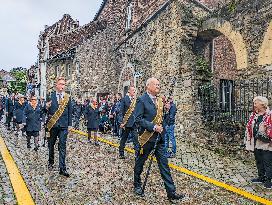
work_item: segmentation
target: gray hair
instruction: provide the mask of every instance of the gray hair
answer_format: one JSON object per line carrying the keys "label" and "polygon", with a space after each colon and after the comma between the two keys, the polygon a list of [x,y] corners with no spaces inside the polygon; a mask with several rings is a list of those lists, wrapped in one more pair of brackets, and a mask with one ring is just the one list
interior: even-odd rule
{"label": "gray hair", "polygon": [[158,80],[154,77],[149,78],[146,82],[146,87],[154,80]]}
{"label": "gray hair", "polygon": [[256,101],[262,102],[261,103],[263,106],[264,104],[264,107],[268,108],[268,99],[266,97],[260,96],[256,96],[255,98],[254,96],[253,103]]}

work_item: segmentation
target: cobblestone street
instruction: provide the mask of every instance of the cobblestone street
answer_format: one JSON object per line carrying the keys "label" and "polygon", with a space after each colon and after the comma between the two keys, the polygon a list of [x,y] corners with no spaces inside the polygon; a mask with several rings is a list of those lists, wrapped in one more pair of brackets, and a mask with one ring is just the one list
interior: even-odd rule
{"label": "cobblestone street", "polygon": [[14,205],[17,204],[15,198],[11,184],[9,178],[4,162],[1,155],[0,156],[0,204],[10,205]]}
{"label": "cobblestone street", "polygon": [[[54,170],[50,173],[47,169],[47,149],[42,146],[38,153],[26,148],[26,142],[24,138],[20,136],[17,139],[13,134],[9,134],[4,127],[1,127],[1,133],[27,184],[34,199],[37,204],[168,204],[162,181],[159,176],[157,166],[154,165],[152,171],[148,184],[145,198],[143,199],[134,196],[133,191],[133,155],[130,155],[123,161],[119,159],[115,148],[101,143],[98,148],[88,142],[84,137],[71,133],[68,142],[68,155],[67,159],[69,171],[71,173],[71,177],[67,179],[58,175],[57,162]],[[173,171],[172,172],[178,191],[186,194],[186,197],[181,204],[240,204],[256,204],[241,197],[189,176]]]}
{"label": "cobblestone street", "polygon": [[[251,179],[257,176],[257,171],[252,153],[251,161],[244,161],[236,159],[229,157],[223,157],[217,154],[210,150],[204,148],[200,146],[196,146],[190,143],[186,142],[186,140],[181,140],[179,144],[177,145],[179,148],[177,152],[176,158],[169,159],[169,162],[173,163],[177,165],[211,178],[228,184],[237,187],[254,194],[268,199],[272,199],[272,191],[263,188],[263,186],[259,184],[255,185],[251,183]],[[118,139],[107,136],[107,139],[112,140],[118,143]],[[131,143],[129,146],[131,147]]]}

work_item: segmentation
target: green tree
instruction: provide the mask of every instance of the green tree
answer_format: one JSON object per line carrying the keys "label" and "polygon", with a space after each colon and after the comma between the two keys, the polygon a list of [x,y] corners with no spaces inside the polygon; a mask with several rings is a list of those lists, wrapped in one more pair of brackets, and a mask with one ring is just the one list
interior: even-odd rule
{"label": "green tree", "polygon": [[15,81],[10,83],[10,85],[9,90],[13,92],[18,92],[22,94],[25,94],[26,92],[27,76],[27,72],[26,68],[19,67],[17,68],[13,68],[10,72],[10,73],[15,79]]}

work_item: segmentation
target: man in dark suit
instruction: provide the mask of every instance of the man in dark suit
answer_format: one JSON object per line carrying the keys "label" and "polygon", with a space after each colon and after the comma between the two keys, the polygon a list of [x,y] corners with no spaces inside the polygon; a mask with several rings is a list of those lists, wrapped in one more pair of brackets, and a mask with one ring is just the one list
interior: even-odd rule
{"label": "man in dark suit", "polygon": [[[138,152],[139,148],[137,140],[137,136],[136,131],[133,125],[134,125],[134,118],[133,113],[135,106],[136,101],[135,96],[135,89],[132,85],[129,89],[128,94],[121,100],[120,107],[120,117],[121,121],[120,124],[120,128],[123,129],[121,133],[121,137],[119,149],[119,158],[124,159],[124,157],[125,159],[124,152],[125,145],[129,135],[131,135],[133,140],[136,157]],[[134,105],[133,103],[134,99],[135,101]]]}
{"label": "man in dark suit", "polygon": [[14,96],[14,94],[10,95],[6,100],[6,123],[8,128],[6,129],[10,130],[10,124],[12,120],[13,116],[14,106],[15,101]]}
{"label": "man in dark suit", "polygon": [[[176,189],[173,181],[171,176],[170,169],[168,165],[168,161],[165,155],[165,151],[164,140],[162,136],[163,128],[160,120],[160,123],[156,124],[159,120],[155,120],[160,118],[162,121],[162,114],[163,104],[161,99],[157,99],[160,89],[159,81],[155,78],[151,78],[147,80],[146,87],[146,92],[142,96],[138,98],[136,106],[134,113],[135,117],[135,126],[138,128],[139,140],[142,150],[142,151],[136,158],[134,170],[134,191],[136,195],[142,196],[143,191],[142,190],[141,178],[140,176],[143,170],[144,164],[153,148],[155,147],[155,156],[157,160],[161,176],[164,182],[165,188],[166,188],[167,196],[170,201],[175,200],[180,200],[185,196],[176,194]],[[143,136],[148,136],[147,138]],[[148,133],[148,135],[144,134]]]}
{"label": "man in dark suit", "polygon": [[[51,99],[46,104],[48,115],[49,120],[47,124],[47,127],[50,132],[50,138],[48,139],[49,157],[49,162],[48,166],[49,170],[52,170],[54,162],[54,146],[58,136],[59,140],[59,167],[60,171],[59,174],[64,176],[69,177],[69,175],[66,169],[65,159],[66,157],[66,144],[68,132],[72,125],[72,106],[70,97],[64,91],[66,83],[65,79],[62,77],[58,77],[56,84],[56,91],[51,94]],[[63,109],[59,117],[55,118],[54,119],[55,113],[62,109]],[[61,106],[66,102],[65,106]]]}

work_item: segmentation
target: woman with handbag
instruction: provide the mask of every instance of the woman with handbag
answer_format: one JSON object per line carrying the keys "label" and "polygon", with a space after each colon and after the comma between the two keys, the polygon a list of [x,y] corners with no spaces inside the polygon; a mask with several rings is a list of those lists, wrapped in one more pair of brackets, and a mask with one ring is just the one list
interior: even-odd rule
{"label": "woman with handbag", "polygon": [[269,110],[268,105],[268,100],[266,97],[258,96],[253,99],[254,109],[253,113],[251,115],[246,127],[246,136],[245,141],[246,149],[254,152],[255,159],[258,172],[258,178],[252,179],[252,183],[263,183],[265,188],[270,189],[272,188],[272,182],[271,184],[272,174],[272,143],[271,138],[272,116]]}

